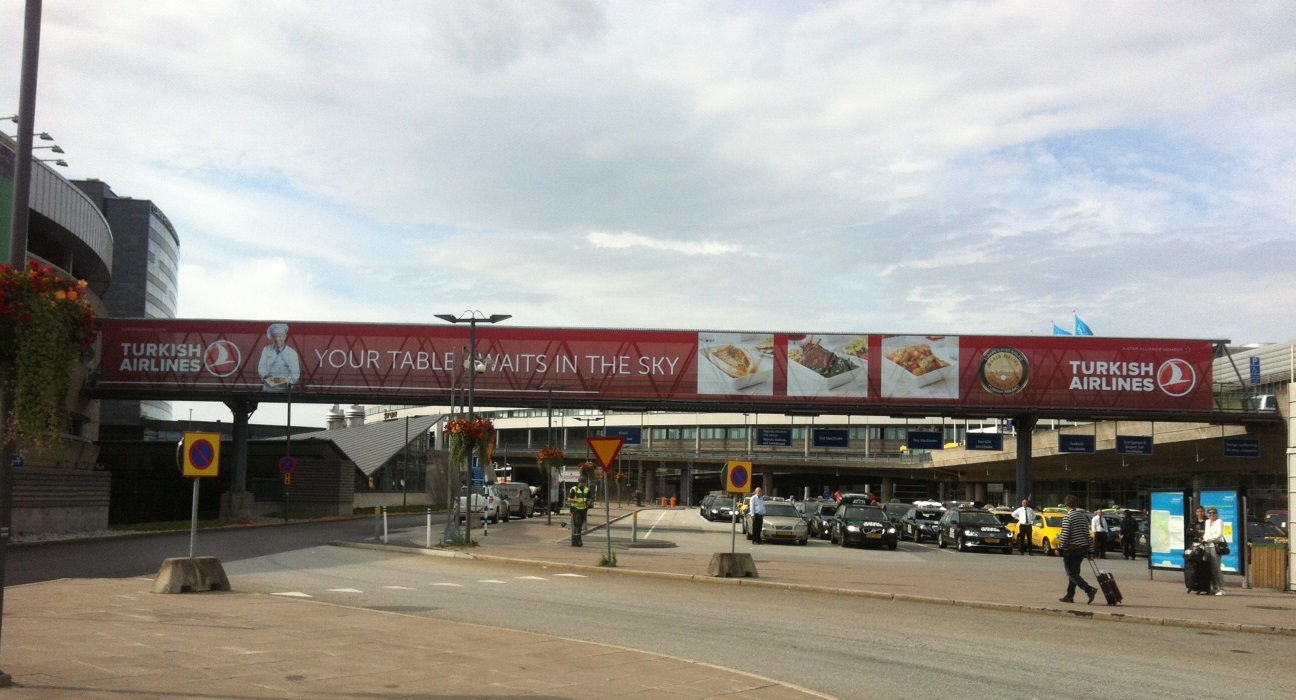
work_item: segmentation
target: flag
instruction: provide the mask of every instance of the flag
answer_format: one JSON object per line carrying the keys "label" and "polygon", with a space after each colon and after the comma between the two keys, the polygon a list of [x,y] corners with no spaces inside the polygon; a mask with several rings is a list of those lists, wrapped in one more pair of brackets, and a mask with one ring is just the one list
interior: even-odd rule
{"label": "flag", "polygon": [[1072,335],[1072,333],[1054,323],[1053,324],[1053,335]]}
{"label": "flag", "polygon": [[1075,326],[1075,336],[1092,336],[1093,332],[1085,322],[1076,314],[1074,318]]}

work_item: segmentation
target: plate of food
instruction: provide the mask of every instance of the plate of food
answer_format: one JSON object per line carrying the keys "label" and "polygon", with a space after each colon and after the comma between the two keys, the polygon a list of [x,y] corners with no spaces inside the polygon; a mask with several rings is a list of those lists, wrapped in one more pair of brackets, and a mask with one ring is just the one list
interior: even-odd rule
{"label": "plate of food", "polygon": [[721,345],[704,347],[701,351],[706,363],[711,369],[713,379],[726,388],[737,391],[770,380],[772,376],[772,361],[762,354],[732,343],[727,343]]}
{"label": "plate of food", "polygon": [[867,361],[856,355],[847,354],[825,347],[820,339],[809,338],[788,344],[788,369],[789,393],[799,395],[813,395],[837,388],[867,376]]}
{"label": "plate of food", "polygon": [[910,381],[915,386],[922,387],[937,383],[951,377],[957,370],[954,363],[939,356],[932,343],[922,342],[893,348],[884,348],[883,355],[891,372]]}

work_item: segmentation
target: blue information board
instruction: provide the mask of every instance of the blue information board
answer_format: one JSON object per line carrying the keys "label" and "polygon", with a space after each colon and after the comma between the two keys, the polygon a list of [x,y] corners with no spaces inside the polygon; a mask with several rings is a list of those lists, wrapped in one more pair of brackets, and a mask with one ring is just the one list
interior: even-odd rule
{"label": "blue information board", "polygon": [[1261,384],[1261,362],[1259,357],[1253,357],[1250,358],[1250,383],[1253,385],[1257,385]]}
{"label": "blue information board", "polygon": [[1001,434],[987,433],[969,433],[966,437],[966,441],[965,446],[967,450],[982,451],[1003,451],[1003,437]]}
{"label": "blue information board", "polygon": [[624,437],[624,445],[638,445],[642,443],[642,428],[635,427],[607,426],[604,430],[604,435],[608,437]]}
{"label": "blue information board", "polygon": [[1223,442],[1224,457],[1232,457],[1255,458],[1260,457],[1260,444],[1258,439],[1246,438],[1226,438]]}
{"label": "blue information board", "polygon": [[1154,442],[1152,437],[1148,436],[1122,436],[1118,435],[1116,438],[1116,445],[1115,450],[1117,454],[1148,455],[1154,455]]}
{"label": "blue information board", "polygon": [[756,445],[761,446],[788,447],[792,446],[792,438],[793,432],[791,428],[756,428]]}
{"label": "blue information board", "polygon": [[1184,569],[1185,524],[1185,494],[1181,491],[1153,491],[1151,495],[1151,506],[1149,528],[1149,543],[1150,549],[1149,568],[1180,570]]}
{"label": "blue information board", "polygon": [[909,449],[914,450],[940,450],[944,449],[944,438],[942,432],[930,431],[909,431],[907,434],[906,443]]}
{"label": "blue information board", "polygon": [[816,447],[849,447],[849,429],[825,429],[814,429],[812,432],[812,444]]}
{"label": "blue information board", "polygon": [[1096,452],[1096,438],[1092,435],[1077,435],[1059,434],[1058,439],[1058,451],[1061,453],[1084,453],[1091,454]]}
{"label": "blue information board", "polygon": [[1202,491],[1200,495],[1200,505],[1208,509],[1215,508],[1224,524],[1224,534],[1229,543],[1230,553],[1221,557],[1221,570],[1225,572],[1239,573],[1241,572],[1239,554],[1241,550],[1239,534],[1240,520],[1239,521],[1238,495],[1237,491]]}

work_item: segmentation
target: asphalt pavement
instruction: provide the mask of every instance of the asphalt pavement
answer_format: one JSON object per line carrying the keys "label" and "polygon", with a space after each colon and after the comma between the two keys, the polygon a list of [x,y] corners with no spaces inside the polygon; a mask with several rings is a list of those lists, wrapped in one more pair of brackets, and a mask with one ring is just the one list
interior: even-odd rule
{"label": "asphalt pavement", "polygon": [[[108,579],[69,579],[7,587],[0,650],[0,668],[13,678],[6,697],[59,698],[181,697],[200,698],[453,698],[520,697],[585,698],[809,698],[823,695],[784,683],[691,660],[538,634],[515,633],[517,653],[502,659],[485,640],[495,633],[490,628],[417,616],[237,591],[200,593],[152,594],[152,577]],[[738,537],[736,551],[753,556],[757,578],[717,578],[706,574],[718,541],[715,533],[699,536],[697,509],[633,509],[621,506],[610,509],[611,527],[602,507],[594,508],[584,548],[571,547],[563,517],[518,520],[474,532],[476,546],[460,551],[427,546],[424,527],[392,531],[384,544],[367,536],[334,543],[433,556],[455,556],[617,575],[658,576],[711,585],[772,586],[878,599],[980,607],[1008,613],[1077,616],[1097,624],[1134,623],[1296,636],[1296,597],[1278,590],[1245,589],[1231,579],[1225,596],[1187,595],[1178,572],[1157,572],[1149,578],[1145,560],[1126,562],[1118,556],[1099,563],[1116,574],[1126,601],[1119,607],[1058,603],[1065,584],[1060,558],[939,551],[905,543],[899,552],[855,550],[829,553],[821,549],[769,544],[757,547]],[[433,640],[483,638],[483,643],[444,648]],[[610,541],[616,567],[599,566]]]}

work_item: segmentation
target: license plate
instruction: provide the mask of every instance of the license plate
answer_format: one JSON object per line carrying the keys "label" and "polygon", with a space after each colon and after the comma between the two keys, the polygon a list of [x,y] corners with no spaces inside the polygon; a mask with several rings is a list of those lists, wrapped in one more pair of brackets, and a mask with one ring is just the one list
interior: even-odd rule
{"label": "license plate", "polygon": [[986,538],[984,541],[989,544],[995,544],[999,543],[1000,540],[997,538]]}
{"label": "license plate", "polygon": [[881,539],[883,535],[879,534],[871,533],[867,533],[865,538],[874,539]]}

